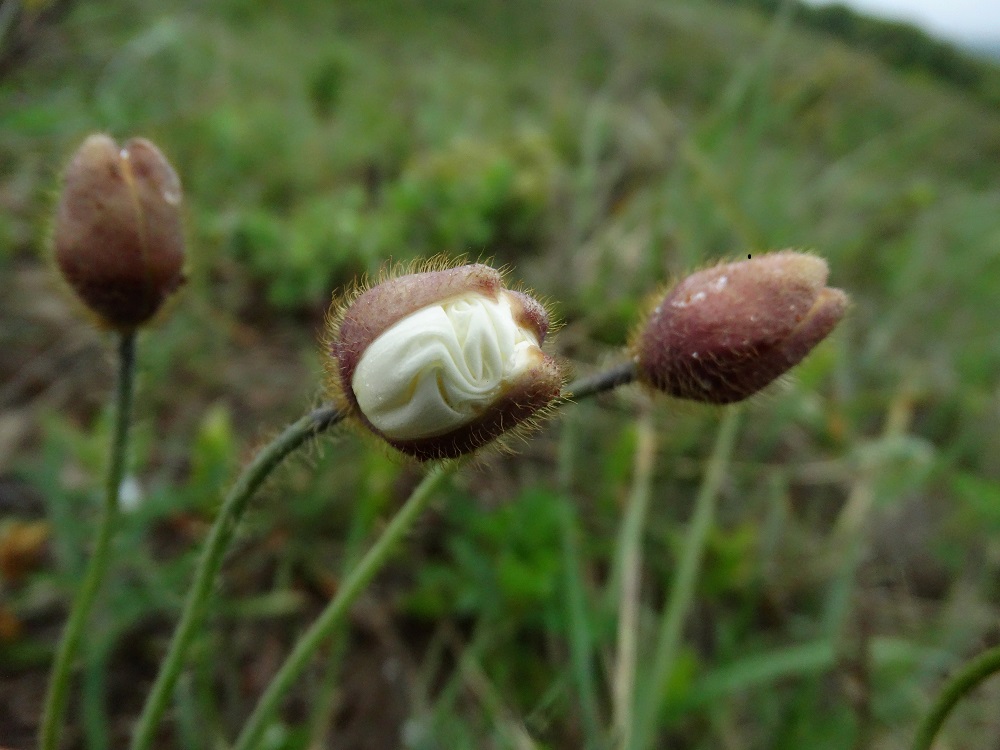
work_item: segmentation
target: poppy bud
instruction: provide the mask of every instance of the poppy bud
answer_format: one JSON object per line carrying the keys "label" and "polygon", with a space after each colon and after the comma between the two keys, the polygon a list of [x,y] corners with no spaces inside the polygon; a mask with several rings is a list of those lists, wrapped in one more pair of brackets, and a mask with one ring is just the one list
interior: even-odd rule
{"label": "poppy bud", "polygon": [[716,404],[732,403],[750,397],[797,364],[840,322],[849,300],[843,291],[825,287],[828,271],[826,262],[818,257],[788,250],[766,254],[749,260],[723,264],[691,274],[670,291],[655,308],[639,333],[634,346],[639,379],[662,391],[681,398]]}
{"label": "poppy bud", "polygon": [[529,295],[504,288],[501,273],[485,265],[477,264],[391,277],[341,304],[330,316],[328,338],[332,391],[363,424],[398,450],[419,460],[452,458],[471,452],[527,421],[558,396],[563,382],[559,364],[540,349],[550,324],[545,308]]}
{"label": "poppy bud", "polygon": [[55,258],[64,278],[103,326],[129,332],[149,321],[168,297],[183,283],[184,245],[180,208],[182,192],[177,174],[154,144],[142,138],[129,139],[122,148],[106,135],[93,134],[84,141],[66,168],[54,225]]}

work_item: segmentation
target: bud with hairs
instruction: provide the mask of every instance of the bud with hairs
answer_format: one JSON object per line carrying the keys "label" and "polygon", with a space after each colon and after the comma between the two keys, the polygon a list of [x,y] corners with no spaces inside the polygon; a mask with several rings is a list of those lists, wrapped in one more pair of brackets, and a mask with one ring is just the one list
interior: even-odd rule
{"label": "bud with hairs", "polygon": [[691,274],[662,297],[638,332],[633,347],[639,380],[679,398],[717,404],[739,402],[759,391],[800,362],[841,320],[849,301],[842,290],[826,287],[828,268],[824,259],[787,249],[739,262],[724,263]]}
{"label": "bud with hairs", "polygon": [[422,272],[387,277],[369,289],[359,289],[334,305],[328,325],[329,379],[333,396],[370,430],[394,448],[419,460],[454,458],[473,451],[514,429],[522,429],[559,396],[563,380],[560,365],[541,348],[549,328],[549,317],[543,305],[526,293],[505,288],[500,272],[482,263],[443,268],[433,261]]}

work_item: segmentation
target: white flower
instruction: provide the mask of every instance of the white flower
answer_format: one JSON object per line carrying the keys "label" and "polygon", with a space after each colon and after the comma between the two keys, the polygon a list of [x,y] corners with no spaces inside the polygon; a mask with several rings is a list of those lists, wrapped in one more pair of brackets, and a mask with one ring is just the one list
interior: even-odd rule
{"label": "white flower", "polygon": [[560,395],[563,377],[559,363],[540,349],[549,327],[549,316],[543,305],[525,293],[504,288],[502,274],[485,264],[470,264],[437,269],[391,276],[368,288],[336,301],[329,317],[327,339],[331,395],[366,428],[401,452],[421,461],[454,458],[474,451],[514,429],[530,427],[536,415]]}
{"label": "white flower", "polygon": [[373,426],[387,437],[404,440],[442,435],[471,422],[494,403],[504,387],[540,361],[543,357],[535,331],[516,322],[509,292],[504,291],[494,300],[475,292],[469,292],[447,301],[420,309],[391,326],[368,346],[358,363],[352,379],[352,387],[360,409]]}

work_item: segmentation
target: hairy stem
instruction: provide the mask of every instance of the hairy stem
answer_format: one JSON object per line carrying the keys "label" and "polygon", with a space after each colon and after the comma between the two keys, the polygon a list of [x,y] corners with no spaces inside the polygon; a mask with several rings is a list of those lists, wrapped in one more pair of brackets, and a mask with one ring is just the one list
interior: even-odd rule
{"label": "hairy stem", "polygon": [[960,671],[951,678],[940,693],[919,726],[913,745],[913,750],[930,750],[934,739],[952,710],[961,699],[986,679],[1000,671],[1000,646],[995,646],[969,661],[961,667]]}
{"label": "hairy stem", "polygon": [[346,415],[335,407],[325,406],[314,410],[288,427],[274,440],[262,449],[241,474],[227,495],[211,529],[196,571],[194,582],[189,590],[183,609],[166,654],[137,724],[131,747],[136,750],[149,748],[183,665],[187,650],[203,619],[207,603],[226,550],[250,499],[270,474],[289,454],[312,438],[340,422]]}
{"label": "hairy stem", "polygon": [[637,376],[637,368],[635,362],[630,360],[590,376],[579,378],[568,385],[560,396],[561,402],[581,400],[613,389],[634,382]]}
{"label": "hairy stem", "polygon": [[[131,750],[148,750],[153,741],[156,729],[170,701],[170,696],[183,665],[186,653],[200,624],[226,549],[251,497],[272,471],[291,453],[309,439],[332,427],[344,419],[346,414],[333,407],[327,406],[314,411],[290,426],[276,439],[262,449],[240,476],[224,501],[207,539],[192,585],[160,670],[138,721],[131,745]],[[628,362],[595,375],[575,381],[564,392],[559,404],[567,402],[570,394],[577,400],[603,392],[634,381],[636,372],[634,363]]]}
{"label": "hairy stem", "polygon": [[650,747],[665,686],[675,664],[684,619],[691,605],[708,535],[712,528],[717,497],[733,447],[738,423],[739,407],[729,407],[720,425],[710,459],[696,499],[692,518],[685,539],[679,562],[674,575],[668,600],[660,622],[656,646],[652,660],[652,670],[646,682],[646,688],[636,706],[636,723],[633,729],[630,747],[634,750],[643,750]]}
{"label": "hairy stem", "polygon": [[351,604],[361,594],[378,571],[384,566],[397,545],[423,511],[446,476],[457,466],[457,462],[434,465],[390,522],[379,538],[345,580],[335,596],[306,632],[297,641],[291,653],[273,678],[251,714],[234,746],[234,750],[249,750],[255,747],[271,716],[279,706],[281,700],[316,652],[345,617]]}
{"label": "hairy stem", "polygon": [[[318,649],[345,618],[350,606],[371,580],[388,561],[396,544],[412,526],[431,499],[434,490],[457,463],[449,462],[432,469],[392,520],[370,550],[349,575],[343,586],[306,633],[296,642],[291,653],[263,693],[234,746],[234,750],[249,750],[254,747],[282,699]],[[577,401],[634,381],[636,372],[634,363],[628,362],[596,375],[576,381],[565,390]],[[566,403],[569,399],[565,395],[558,404]]]}
{"label": "hairy stem", "polygon": [[120,334],[118,349],[118,371],[114,418],[103,506],[95,545],[84,575],[83,583],[71,608],[65,629],[54,660],[45,702],[39,737],[39,750],[57,750],[66,705],[72,663],[80,644],[91,607],[104,579],[110,559],[110,550],[119,510],[119,491],[124,471],[128,441],[128,428],[131,417],[135,370],[135,332]]}

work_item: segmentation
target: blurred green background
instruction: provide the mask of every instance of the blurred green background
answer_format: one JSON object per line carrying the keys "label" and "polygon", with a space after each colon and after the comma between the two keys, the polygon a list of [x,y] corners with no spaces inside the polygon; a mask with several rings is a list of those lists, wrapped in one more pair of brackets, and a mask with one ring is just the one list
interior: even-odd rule
{"label": "blurred green background", "polygon": [[[88,547],[105,459],[113,346],[81,318],[46,263],[47,229],[61,164],[90,131],[151,137],[173,162],[185,185],[191,280],[171,314],[139,340],[141,370],[126,516],[110,583],[98,604],[70,712],[69,748],[121,748],[151,681],[220,494],[252,451],[322,398],[320,335],[331,293],[385,263],[442,253],[492,259],[549,300],[564,323],[552,346],[581,375],[615,362],[652,293],[681,273],[709,262],[786,247],[811,249],[829,259],[832,283],[854,297],[848,319],[800,368],[747,407],[679,659],[660,715],[660,742],[673,748],[904,748],[944,674],[1000,636],[1000,71],[906,27],[764,0],[343,0],[96,3],[0,3],[0,416],[0,745],[30,748],[49,661]],[[612,568],[635,460],[637,414],[656,425],[653,500],[644,539],[639,655],[648,651],[720,412],[656,399],[633,387],[565,409],[512,455],[489,454],[460,474],[352,614],[351,628],[318,659],[267,736],[266,748],[599,748],[610,717],[617,619]],[[252,505],[160,740],[163,748],[224,748],[294,640],[420,475],[355,432],[344,429],[281,469]],[[999,684],[988,685],[965,702],[947,726],[948,748],[993,748],[1000,741]]]}

